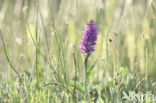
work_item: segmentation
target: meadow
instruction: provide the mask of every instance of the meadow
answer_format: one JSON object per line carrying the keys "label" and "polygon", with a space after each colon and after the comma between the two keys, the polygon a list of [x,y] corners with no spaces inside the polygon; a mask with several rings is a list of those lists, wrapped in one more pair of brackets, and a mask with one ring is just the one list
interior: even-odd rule
{"label": "meadow", "polygon": [[[0,0],[0,103],[156,103],[156,24],[156,0]],[[95,51],[91,52],[88,56],[81,51],[80,46],[87,23],[92,19],[97,26],[97,38],[95,47]]]}

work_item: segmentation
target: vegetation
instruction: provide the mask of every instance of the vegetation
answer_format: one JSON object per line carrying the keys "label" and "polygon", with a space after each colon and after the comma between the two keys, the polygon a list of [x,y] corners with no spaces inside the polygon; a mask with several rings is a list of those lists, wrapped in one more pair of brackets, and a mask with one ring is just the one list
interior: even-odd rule
{"label": "vegetation", "polygon": [[[0,103],[155,103],[156,101],[156,46],[156,0],[0,0],[0,81]],[[81,40],[86,23],[93,19],[98,28],[98,34],[94,52],[86,59],[84,54],[81,52],[80,47]],[[87,71],[83,71],[85,67]]]}

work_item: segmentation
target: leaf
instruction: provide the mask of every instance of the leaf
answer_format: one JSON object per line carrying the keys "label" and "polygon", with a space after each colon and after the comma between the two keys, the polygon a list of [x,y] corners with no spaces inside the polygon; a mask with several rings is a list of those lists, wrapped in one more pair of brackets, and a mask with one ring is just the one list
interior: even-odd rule
{"label": "leaf", "polygon": [[95,65],[96,64],[98,59],[96,59],[92,65],[88,68],[86,73],[86,77],[88,77],[92,71]]}
{"label": "leaf", "polygon": [[85,60],[85,55],[82,55],[82,59],[84,63]]}
{"label": "leaf", "polygon": [[75,86],[76,89],[79,90],[79,91],[84,93],[85,92],[84,89],[85,91],[84,87],[77,83],[76,82],[76,86],[75,83],[74,81],[70,81],[69,80],[68,85],[73,86]]}

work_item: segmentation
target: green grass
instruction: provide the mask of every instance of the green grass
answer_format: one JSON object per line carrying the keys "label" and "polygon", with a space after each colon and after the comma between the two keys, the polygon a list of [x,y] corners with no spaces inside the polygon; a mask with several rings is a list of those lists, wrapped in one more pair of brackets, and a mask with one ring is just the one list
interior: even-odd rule
{"label": "green grass", "polygon": [[[133,103],[156,103],[156,57],[156,4],[155,0],[24,0],[0,0],[0,81],[0,103]],[[94,20],[98,27],[98,38],[95,50],[86,60],[85,56],[80,51],[80,42],[85,25],[90,19]],[[133,101],[123,98],[126,94],[130,96],[133,95],[138,95]],[[140,102],[139,97],[142,93],[148,98],[144,98]],[[154,101],[150,101],[150,96],[155,96]]]}

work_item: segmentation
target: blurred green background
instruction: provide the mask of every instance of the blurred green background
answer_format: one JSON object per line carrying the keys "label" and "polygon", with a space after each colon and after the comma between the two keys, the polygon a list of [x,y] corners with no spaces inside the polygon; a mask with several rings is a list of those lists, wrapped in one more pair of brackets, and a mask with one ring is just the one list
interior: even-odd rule
{"label": "blurred green background", "polygon": [[[130,77],[128,73],[134,74],[139,82],[146,76],[149,77],[147,81],[152,83],[156,82],[156,10],[156,0],[0,0],[0,29],[1,29],[9,58],[15,68],[19,73],[24,75],[33,81],[29,85],[31,89],[35,83],[36,76],[35,73],[35,68],[38,68],[39,72],[41,85],[47,82],[55,82],[54,71],[55,69],[58,74],[58,78],[61,83],[76,79],[75,72],[77,67],[77,76],[78,82],[82,82],[83,74],[83,63],[82,54],[80,50],[80,40],[82,36],[84,28],[87,22],[92,19],[94,20],[98,27],[98,38],[95,51],[89,59],[89,66],[97,60],[94,70],[90,77],[90,83],[95,82],[95,84],[100,81],[105,84],[97,87],[102,88],[108,84],[108,87],[114,87],[109,82],[113,81],[113,78],[117,78],[116,74],[121,73],[124,68],[124,72],[120,79],[123,82],[129,83],[127,87],[131,88],[135,80],[131,79],[126,81],[122,78]],[[12,76],[16,80],[18,76],[15,72],[13,72],[7,61],[3,46],[2,38],[0,35],[0,89],[8,90],[6,85]],[[153,88],[149,86],[150,91],[155,90],[154,88],[155,84],[151,84]],[[2,97],[6,93],[1,92],[0,97]],[[75,55],[75,66],[74,64],[73,55]],[[36,52],[36,47],[38,47],[39,53]],[[18,94],[17,97],[24,98]],[[143,86],[149,83],[144,82]],[[144,90],[141,86],[139,90]],[[33,96],[37,98],[31,90]],[[43,92],[45,95],[49,93]],[[10,99],[10,101],[17,99]],[[138,85],[136,82],[136,88]]]}
{"label": "blurred green background", "polygon": [[[37,31],[40,38],[40,50],[41,54],[40,59],[40,70],[48,81],[48,77],[50,79],[53,72],[50,68],[47,62],[50,54],[51,62],[54,68],[58,70],[60,62],[61,61],[67,71],[68,78],[71,79],[74,77],[74,71],[73,66],[74,66],[72,53],[75,53],[77,61],[78,71],[80,77],[83,76],[83,69],[82,54],[79,48],[83,31],[86,24],[89,20],[93,19],[98,26],[98,38],[96,47],[95,51],[90,58],[88,62],[93,63],[97,58],[98,61],[94,70],[94,74],[93,78],[99,80],[103,80],[102,76],[104,71],[106,78],[113,77],[115,73],[120,71],[120,68],[128,68],[129,72],[135,73],[138,77],[144,77],[147,69],[148,76],[153,82],[156,81],[156,21],[156,0],[0,0],[0,28],[3,33],[4,39],[10,59],[12,63],[18,71],[19,73],[23,73],[29,76],[33,69],[35,61],[35,47],[33,41],[36,42],[36,25],[37,27]],[[3,47],[2,41],[0,38],[0,85],[7,81],[10,69],[6,59],[5,54]],[[64,56],[64,59],[58,60],[59,56]],[[13,73],[14,77],[18,76],[14,73]],[[47,42],[49,46],[49,51],[47,46]],[[45,35],[45,34],[47,34],[47,40]],[[104,79],[107,81],[110,79]]]}
{"label": "blurred green background", "polygon": [[[79,48],[80,39],[82,35],[84,28],[85,24],[91,19],[95,21],[98,26],[98,30],[99,34],[94,58],[99,57],[100,59],[98,64],[101,71],[106,63],[107,54],[106,53],[106,42],[107,34],[109,30],[108,38],[112,39],[112,43],[108,43],[108,53],[109,61],[108,65],[110,68],[113,67],[113,62],[115,61],[117,70],[121,66],[125,66],[130,68],[133,71],[139,72],[140,74],[144,72],[146,63],[145,57],[146,53],[148,58],[147,63],[147,68],[151,76],[155,79],[156,67],[156,54],[156,4],[155,0],[37,0],[42,17],[46,28],[51,55],[55,59],[55,50],[54,35],[58,35],[59,30],[59,38],[62,38],[62,42],[66,42],[68,39],[67,52],[67,56],[66,58],[69,65],[70,63],[72,50],[76,50],[77,55],[81,55]],[[7,43],[7,46],[11,60],[16,67],[20,72],[27,71],[31,70],[35,56],[34,47],[29,30],[32,32],[32,36],[35,37],[36,2],[36,0],[0,0],[0,27],[4,35],[5,42]],[[2,41],[0,41],[0,66],[1,72],[0,79],[7,77],[8,65],[6,61],[2,44]],[[46,58],[47,54],[46,42],[44,36],[44,32],[42,22],[39,15],[38,26],[38,31],[41,37],[41,51]],[[57,28],[57,30],[54,29]]]}

